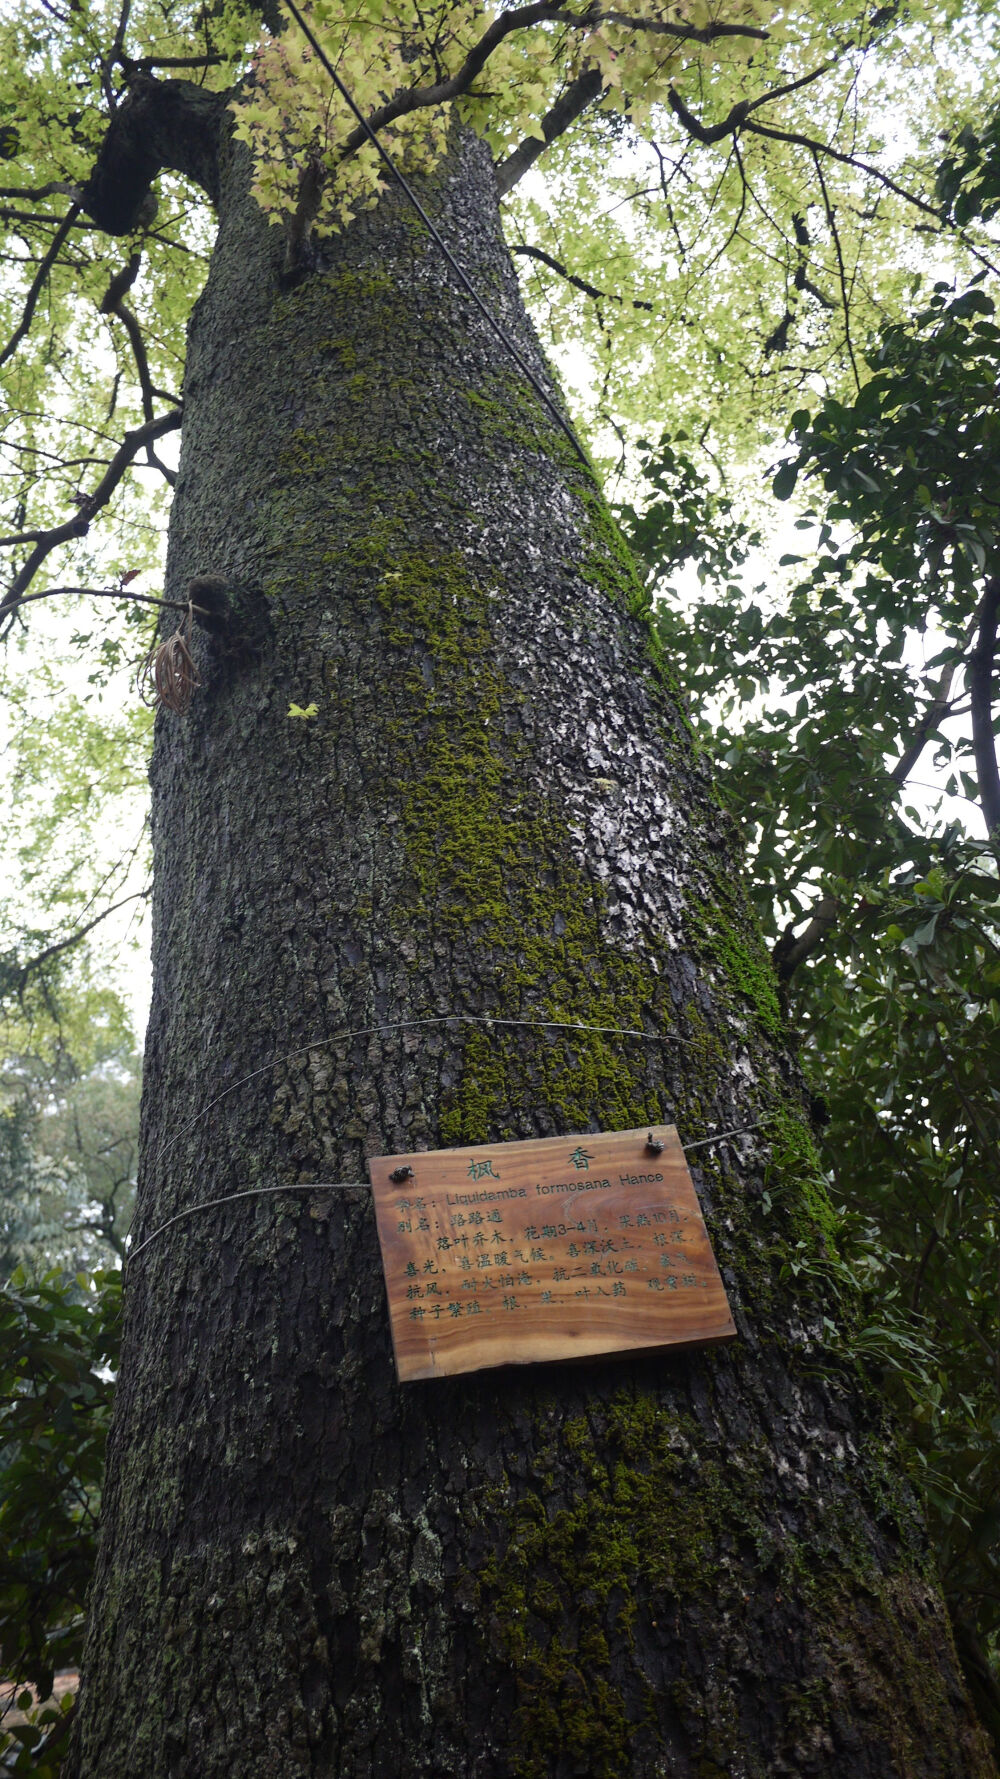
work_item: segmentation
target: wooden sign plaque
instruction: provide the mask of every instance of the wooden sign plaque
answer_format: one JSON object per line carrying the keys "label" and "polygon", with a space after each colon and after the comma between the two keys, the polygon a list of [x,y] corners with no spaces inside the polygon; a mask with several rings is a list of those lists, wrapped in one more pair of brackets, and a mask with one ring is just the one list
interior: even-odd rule
{"label": "wooden sign plaque", "polygon": [[671,1125],[629,1131],[554,1138],[373,1158],[369,1162],[399,1380],[411,1381],[506,1365],[648,1351],[663,1346],[713,1343],[732,1339],[736,1331],[677,1133]]}

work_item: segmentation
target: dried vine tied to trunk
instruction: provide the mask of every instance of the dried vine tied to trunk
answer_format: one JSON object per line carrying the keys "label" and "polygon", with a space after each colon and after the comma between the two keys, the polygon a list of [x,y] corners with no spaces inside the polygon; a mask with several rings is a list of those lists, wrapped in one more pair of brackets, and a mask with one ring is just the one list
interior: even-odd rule
{"label": "dried vine tied to trunk", "polygon": [[146,656],[139,670],[138,689],[143,701],[154,708],[162,707],[183,716],[189,708],[194,691],[201,684],[191,649],[192,632],[195,608],[193,602],[189,600],[185,616],[174,633],[162,642],[155,643]]}

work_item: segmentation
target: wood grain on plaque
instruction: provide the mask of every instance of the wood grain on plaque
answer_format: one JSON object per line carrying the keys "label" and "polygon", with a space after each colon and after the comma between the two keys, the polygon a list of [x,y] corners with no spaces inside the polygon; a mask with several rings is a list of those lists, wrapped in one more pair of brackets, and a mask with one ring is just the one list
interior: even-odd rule
{"label": "wood grain on plaque", "polygon": [[732,1339],[736,1331],[675,1127],[661,1126],[630,1131],[562,1137],[375,1158],[369,1161],[399,1379],[404,1382],[496,1366],[644,1351],[667,1345],[701,1344]]}

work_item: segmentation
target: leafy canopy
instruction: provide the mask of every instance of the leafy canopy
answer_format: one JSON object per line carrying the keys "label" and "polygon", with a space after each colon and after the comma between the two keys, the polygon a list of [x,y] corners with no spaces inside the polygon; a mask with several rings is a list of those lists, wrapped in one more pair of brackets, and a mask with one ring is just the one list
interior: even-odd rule
{"label": "leafy canopy", "polygon": [[[976,234],[980,219],[949,211],[932,184],[938,132],[980,123],[981,88],[968,71],[995,66],[995,9],[975,0],[914,0],[906,9],[835,0],[782,7],[755,0],[566,5],[554,0],[496,11],[471,4],[320,0],[307,17],[357,102],[409,170],[432,167],[455,115],[483,133],[497,158],[512,240],[528,263],[531,291],[554,337],[581,343],[589,366],[583,418],[680,424],[696,408],[713,441],[759,439],[762,420],[775,424],[789,390],[826,377],[840,384],[856,337],[897,310],[915,261],[912,226],[946,234],[952,252],[959,223]],[[172,177],[159,180],[159,208],[123,250],[66,209],[90,171],[109,117],[138,77],[185,78],[213,91],[233,91],[237,133],[253,147],[259,198],[276,218],[330,229],[376,198],[386,173],[293,20],[271,6],[163,4],[52,6],[29,0],[0,21],[0,52],[10,73],[3,106],[7,182],[0,187],[14,246],[0,298],[0,336],[13,343],[47,254],[56,247],[34,299],[45,311],[3,365],[10,405],[2,440],[13,535],[62,519],[122,428],[157,419],[179,390],[185,320],[201,280],[210,238],[202,197]],[[99,559],[104,576],[151,564],[157,483],[155,442],[138,453],[147,499],[116,498],[117,534],[63,541],[82,585]],[[139,256],[126,299],[107,305],[111,279]]]}
{"label": "leafy canopy", "polygon": [[[430,172],[445,152],[453,112],[482,135],[501,164],[526,140],[546,144],[543,120],[562,91],[588,71],[600,73],[600,107],[639,126],[666,100],[671,78],[683,67],[692,72],[703,59],[715,60],[722,41],[731,62],[748,57],[766,36],[767,0],[734,0],[721,11],[699,0],[685,6],[647,8],[640,0],[625,0],[619,11],[542,2],[497,12],[468,0],[423,12],[417,7],[370,0],[360,9],[320,0],[309,11],[318,42],[362,112],[373,120],[399,164],[409,173]],[[264,209],[278,218],[294,211],[311,170],[319,172],[323,188],[316,219],[330,228],[344,225],[359,207],[372,207],[386,182],[386,170],[371,141],[360,140],[356,118],[298,25],[293,19],[277,40],[268,34],[253,56],[253,85],[236,100],[237,136],[252,148],[257,169],[254,189]]]}

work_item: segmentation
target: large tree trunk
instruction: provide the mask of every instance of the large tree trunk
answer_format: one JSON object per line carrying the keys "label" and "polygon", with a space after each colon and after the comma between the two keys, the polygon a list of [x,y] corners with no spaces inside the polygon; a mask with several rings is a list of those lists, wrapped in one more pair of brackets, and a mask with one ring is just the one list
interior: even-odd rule
{"label": "large tree trunk", "polygon": [[[737,841],[718,810],[591,479],[406,206],[391,195],[330,247],[326,268],[283,290],[281,236],[254,209],[239,154],[223,166],[220,242],[191,328],[183,450],[169,554],[169,597],[196,575],[220,575],[235,591],[236,629],[201,644],[202,685],[187,716],[159,716],[153,770],[157,892],[138,1241],[192,1202],[277,1183],[364,1181],[369,1154],[674,1120],[689,1143],[730,1126],[752,1134],[695,1153],[695,1178],[741,1331],[733,1347],[614,1362],[501,1370],[403,1388],[396,1384],[371,1203],[365,1191],[245,1198],[176,1223],[133,1260],[90,1656],[71,1768],[84,1779],[352,1779],[454,1776],[962,1776],[994,1771],[965,1698],[914,1505],[874,1403],[845,1363],[826,1352],[814,1299],[795,1300],[789,1258],[821,1275],[831,1223],[815,1180],[771,980],[739,898]],[[488,157],[467,141],[428,187],[438,224],[539,375],[547,378],[500,235]],[[457,1022],[399,1027],[452,1014],[643,1029],[650,1039]]]}

